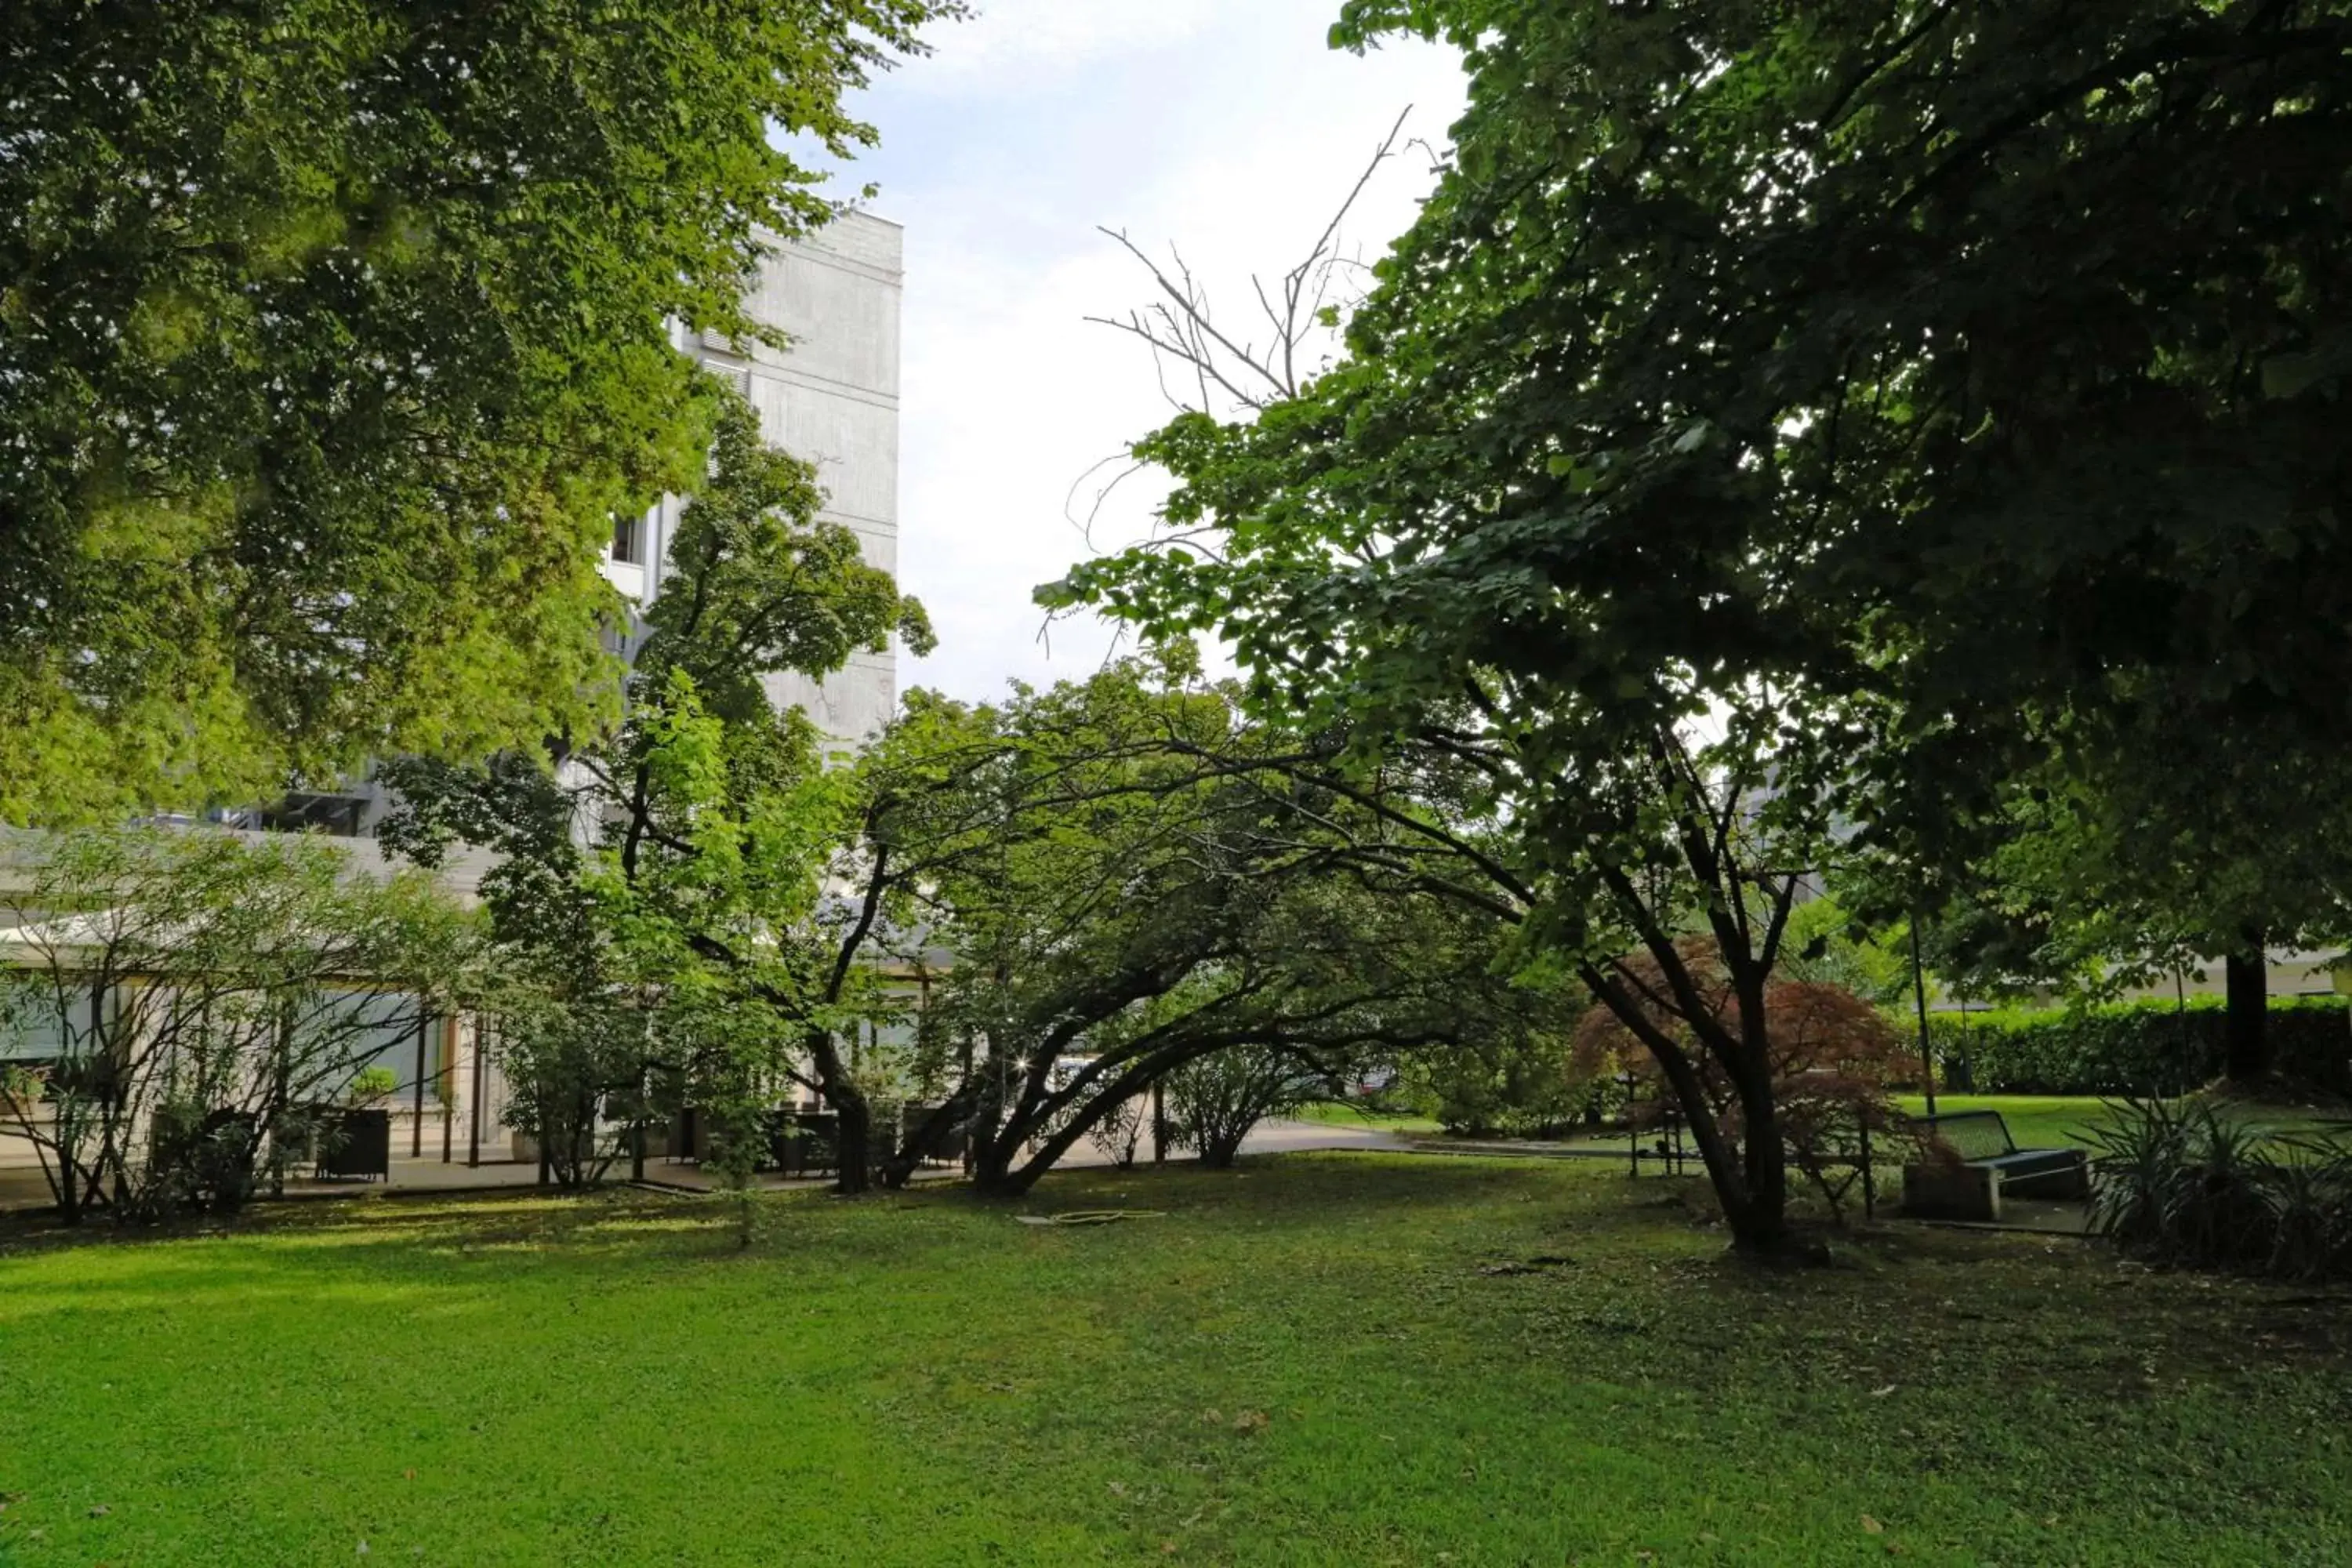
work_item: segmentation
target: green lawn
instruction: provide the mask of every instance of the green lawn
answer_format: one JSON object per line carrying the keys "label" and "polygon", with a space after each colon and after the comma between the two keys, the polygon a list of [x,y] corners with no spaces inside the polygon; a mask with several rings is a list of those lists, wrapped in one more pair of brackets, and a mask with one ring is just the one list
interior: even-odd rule
{"label": "green lawn", "polygon": [[[1938,1094],[1936,1108],[1939,1113],[1988,1110],[2000,1111],[2018,1147],[2091,1147],[2085,1131],[2107,1126],[2110,1113],[2107,1102],[2095,1097]],[[1925,1113],[1925,1098],[1916,1094],[1895,1096],[1897,1106],[1907,1114]]]}
{"label": "green lawn", "polygon": [[1167,1216],[1096,1228],[1035,1228],[948,1192],[855,1204],[800,1195],[767,1201],[758,1247],[739,1255],[717,1203],[649,1196],[288,1206],[228,1236],[131,1243],[13,1245],[0,1268],[0,1563],[538,1564],[1580,1563],[2342,1563],[2352,1521],[2352,1300],[2136,1270],[2082,1243],[1907,1229],[1844,1248],[1840,1268],[1759,1275],[1727,1259],[1695,1188],[1571,1163],[1323,1154],[1252,1164],[1238,1173],[1072,1173],[1045,1183],[1032,1209],[1134,1205]]}
{"label": "green lawn", "polygon": [[1355,1103],[1320,1102],[1303,1106],[1289,1114],[1296,1120],[1344,1127],[1357,1127],[1398,1133],[1435,1133],[1443,1131],[1436,1118],[1409,1112],[1372,1110]]}
{"label": "green lawn", "polygon": [[[2085,1132],[2109,1125],[2113,1103],[2095,1097],[1937,1095],[1938,1112],[1989,1110],[2000,1111],[2018,1147],[2093,1147]],[[2297,1132],[2335,1128],[2343,1121],[2342,1112],[2317,1112],[2274,1105],[2223,1106],[2225,1114],[2271,1132]],[[1898,1108],[1916,1115],[1926,1110],[1924,1096],[1895,1096]]]}

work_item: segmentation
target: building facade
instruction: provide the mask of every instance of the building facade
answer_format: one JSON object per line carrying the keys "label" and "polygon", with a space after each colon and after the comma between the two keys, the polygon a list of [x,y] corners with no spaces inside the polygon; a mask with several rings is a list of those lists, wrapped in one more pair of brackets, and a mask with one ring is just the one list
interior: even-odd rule
{"label": "building facade", "polygon": [[[755,321],[783,331],[790,346],[782,351],[679,331],[678,346],[714,373],[727,377],[754,407],[766,441],[813,464],[827,500],[821,516],[855,531],[869,563],[897,574],[902,234],[898,225],[853,211],[810,237],[777,247],[749,289],[746,308]],[[769,678],[769,696],[780,706],[799,706],[835,741],[856,744],[877,731],[896,709],[896,650],[855,654],[845,668],[820,682],[793,673]],[[672,497],[617,532],[605,573],[624,593],[643,605],[660,593],[667,542],[682,504]]]}

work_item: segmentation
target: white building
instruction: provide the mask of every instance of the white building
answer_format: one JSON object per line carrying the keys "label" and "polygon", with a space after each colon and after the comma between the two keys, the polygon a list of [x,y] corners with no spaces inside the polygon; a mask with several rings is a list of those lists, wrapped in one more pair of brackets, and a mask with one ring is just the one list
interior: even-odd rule
{"label": "white building", "polygon": [[[764,438],[814,465],[827,502],[821,515],[857,532],[868,562],[896,574],[902,232],[896,224],[853,211],[805,239],[782,245],[762,268],[746,300],[753,319],[783,331],[791,346],[782,353],[757,344],[731,345],[716,334],[677,341],[705,365],[733,379],[758,412]],[[859,653],[845,668],[820,683],[796,675],[770,678],[771,700],[804,709],[830,737],[855,743],[876,731],[896,710],[896,653]],[[672,498],[617,532],[606,574],[628,595],[643,604],[660,592],[667,541],[681,502]]]}

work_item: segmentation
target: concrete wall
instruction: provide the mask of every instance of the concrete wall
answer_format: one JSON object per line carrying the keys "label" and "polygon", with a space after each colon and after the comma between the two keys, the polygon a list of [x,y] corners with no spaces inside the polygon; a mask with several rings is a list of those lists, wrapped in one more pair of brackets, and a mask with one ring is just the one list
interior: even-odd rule
{"label": "concrete wall", "polygon": [[[896,574],[898,506],[898,466],[902,236],[898,225],[851,212],[807,238],[778,246],[751,285],[746,305],[754,320],[783,330],[791,342],[787,351],[681,335],[679,345],[713,371],[733,378],[757,411],[765,439],[813,463],[827,500],[821,515],[856,531],[869,563]],[[804,709],[831,737],[854,743],[875,732],[896,710],[896,651],[856,655],[847,668],[820,683],[793,674],[770,679],[771,700]],[[660,592],[666,547],[679,503],[670,500],[648,518],[644,565],[607,563],[607,576],[641,603]]]}

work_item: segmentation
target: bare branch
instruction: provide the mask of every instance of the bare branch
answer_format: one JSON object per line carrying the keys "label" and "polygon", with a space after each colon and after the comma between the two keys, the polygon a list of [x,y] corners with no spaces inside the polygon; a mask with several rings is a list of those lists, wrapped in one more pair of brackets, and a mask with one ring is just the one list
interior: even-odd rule
{"label": "bare branch", "polygon": [[1174,403],[1164,367],[1169,361],[1184,367],[1195,384],[1196,411],[1214,413],[1213,393],[1220,393],[1241,409],[1258,412],[1276,400],[1297,397],[1302,389],[1301,352],[1331,302],[1333,279],[1343,268],[1361,273],[1362,264],[1339,255],[1339,233],[1382,164],[1397,154],[1404,124],[1412,110],[1409,105],[1388,132],[1307,253],[1271,289],[1264,278],[1253,274],[1250,288],[1274,337],[1262,352],[1254,343],[1239,342],[1219,327],[1205,292],[1180,252],[1171,247],[1171,263],[1162,266],[1120,230],[1100,229],[1144,266],[1163,298],[1120,319],[1089,315],[1084,320],[1136,336],[1152,350],[1163,395]]}

